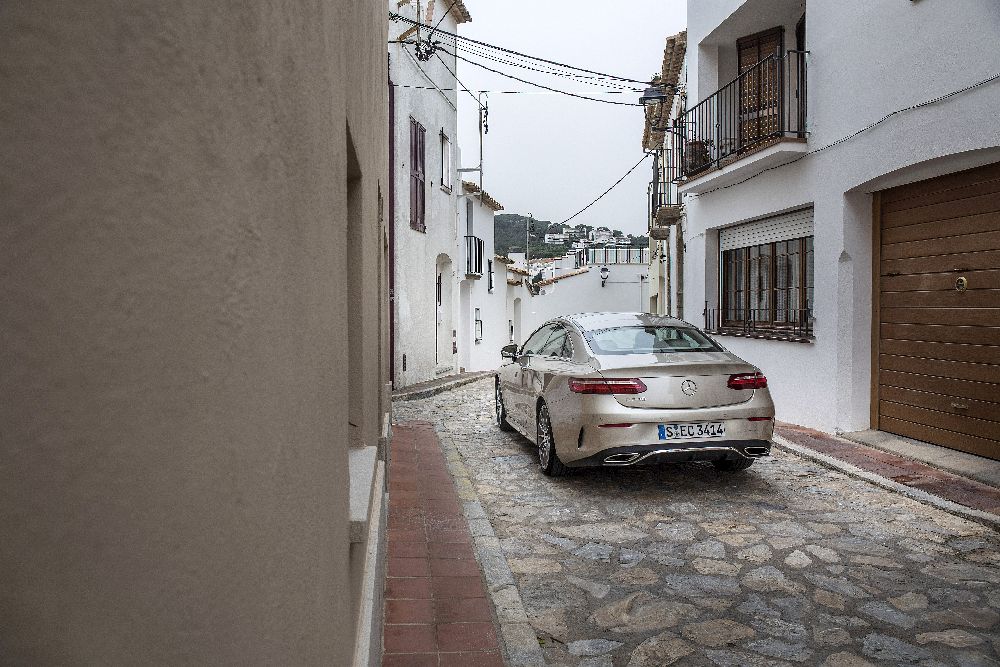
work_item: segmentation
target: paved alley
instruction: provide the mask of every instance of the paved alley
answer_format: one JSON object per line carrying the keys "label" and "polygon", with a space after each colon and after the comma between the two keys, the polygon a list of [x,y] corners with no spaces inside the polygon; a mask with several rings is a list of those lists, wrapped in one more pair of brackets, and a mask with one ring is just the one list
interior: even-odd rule
{"label": "paved alley", "polygon": [[[434,425],[454,475],[457,465],[467,472],[465,517],[482,508],[490,526],[472,530],[481,564],[501,624],[525,615],[547,664],[594,667],[812,665],[847,667],[866,665],[1000,666],[1000,539],[995,531],[781,450],[739,475],[720,474],[709,464],[683,464],[657,468],[590,469],[553,480],[538,471],[533,445],[518,435],[500,431],[493,422],[492,380],[482,380],[429,398],[393,404],[396,424],[427,420]],[[504,590],[484,550],[494,540],[517,589]],[[514,664],[531,664],[531,647],[514,647]]]}

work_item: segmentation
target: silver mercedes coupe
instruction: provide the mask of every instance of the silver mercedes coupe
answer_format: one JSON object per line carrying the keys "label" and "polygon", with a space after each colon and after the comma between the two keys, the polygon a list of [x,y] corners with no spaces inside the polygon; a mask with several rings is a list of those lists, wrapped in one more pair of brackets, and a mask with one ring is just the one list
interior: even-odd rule
{"label": "silver mercedes coupe", "polygon": [[513,343],[500,351],[506,362],[498,371],[495,379],[496,419],[500,429],[518,431],[537,446],[539,463],[544,474],[558,476],[577,466],[622,466],[683,461],[711,461],[719,471],[745,470],[758,458],[769,455],[774,422],[774,407],[764,375],[755,367],[722,348],[701,330],[682,320],[642,313],[588,313],[555,318],[537,329],[520,348]]}

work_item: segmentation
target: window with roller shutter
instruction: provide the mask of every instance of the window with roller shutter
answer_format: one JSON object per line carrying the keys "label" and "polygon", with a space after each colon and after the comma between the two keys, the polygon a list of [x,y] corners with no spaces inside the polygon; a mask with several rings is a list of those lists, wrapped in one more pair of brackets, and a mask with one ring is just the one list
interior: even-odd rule
{"label": "window with roller shutter", "polygon": [[813,208],[805,208],[720,230],[721,274],[721,310],[705,313],[715,319],[705,324],[711,330],[752,334],[766,334],[771,337],[786,335],[796,338],[810,338],[814,285],[813,272]]}

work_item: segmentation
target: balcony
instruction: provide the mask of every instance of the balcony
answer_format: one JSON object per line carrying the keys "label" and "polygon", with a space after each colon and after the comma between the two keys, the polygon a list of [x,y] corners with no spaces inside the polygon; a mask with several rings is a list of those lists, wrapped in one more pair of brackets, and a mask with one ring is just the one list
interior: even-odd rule
{"label": "balcony", "polygon": [[783,55],[770,55],[744,70],[739,76],[686,112],[679,123],[682,135],[679,171],[684,180],[679,186],[680,193],[697,193],[734,184],[762,170],[793,161],[806,152],[806,114],[807,52],[790,50]]}
{"label": "balcony", "polygon": [[650,221],[650,237],[656,240],[664,240],[669,238],[672,226],[677,223],[681,215],[680,198],[678,194],[676,182],[678,177],[677,160],[678,151],[674,148],[672,142],[669,145],[656,151],[656,165],[654,169],[654,178],[648,185]]}
{"label": "balcony", "polygon": [[484,259],[484,242],[481,238],[474,236],[465,236],[466,254],[466,278],[480,279],[483,273]]}

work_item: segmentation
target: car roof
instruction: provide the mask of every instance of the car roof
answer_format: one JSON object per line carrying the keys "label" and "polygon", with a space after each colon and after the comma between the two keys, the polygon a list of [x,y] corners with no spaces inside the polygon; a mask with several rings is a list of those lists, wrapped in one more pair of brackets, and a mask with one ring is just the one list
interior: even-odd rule
{"label": "car roof", "polygon": [[618,327],[639,326],[669,326],[690,327],[694,325],[676,318],[648,313],[630,312],[594,312],[570,315],[562,317],[583,331]]}

